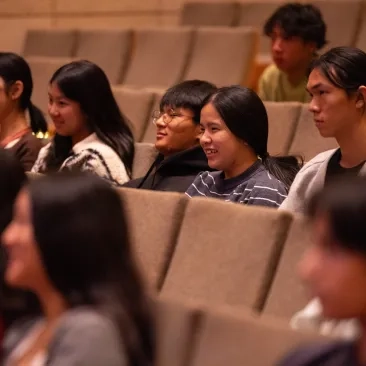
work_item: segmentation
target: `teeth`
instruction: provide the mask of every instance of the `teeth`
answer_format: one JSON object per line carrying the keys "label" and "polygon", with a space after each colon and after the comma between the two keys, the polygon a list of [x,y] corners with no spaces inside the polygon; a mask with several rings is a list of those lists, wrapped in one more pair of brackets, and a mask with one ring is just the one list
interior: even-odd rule
{"label": "teeth", "polygon": [[207,149],[206,152],[206,154],[210,155],[211,154],[217,153],[217,150],[213,149]]}

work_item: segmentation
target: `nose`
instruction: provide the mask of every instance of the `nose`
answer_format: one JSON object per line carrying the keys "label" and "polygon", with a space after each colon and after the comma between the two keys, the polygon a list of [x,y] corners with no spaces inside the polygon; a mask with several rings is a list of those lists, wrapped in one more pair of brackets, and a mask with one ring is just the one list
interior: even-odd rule
{"label": "nose", "polygon": [[49,103],[48,106],[48,112],[51,117],[53,116],[57,116],[59,113],[59,112],[55,104],[56,103]]}
{"label": "nose", "polygon": [[319,110],[319,106],[317,102],[314,97],[312,97],[308,107],[310,112],[314,113],[318,113],[320,109]]}
{"label": "nose", "polygon": [[155,120],[155,122],[156,126],[162,128],[166,126],[165,120],[164,115],[165,117],[165,114],[161,114],[160,117]]}
{"label": "nose", "polygon": [[207,130],[201,133],[200,139],[200,143],[202,147],[203,147],[211,143],[212,141],[212,140]]}
{"label": "nose", "polygon": [[275,53],[281,53],[282,51],[282,42],[280,37],[276,37],[276,38],[272,40],[272,51]]}
{"label": "nose", "polygon": [[12,224],[10,223],[5,229],[2,235],[1,234],[1,239],[0,241],[2,246],[6,248],[9,248],[12,244],[14,235],[13,234]]}

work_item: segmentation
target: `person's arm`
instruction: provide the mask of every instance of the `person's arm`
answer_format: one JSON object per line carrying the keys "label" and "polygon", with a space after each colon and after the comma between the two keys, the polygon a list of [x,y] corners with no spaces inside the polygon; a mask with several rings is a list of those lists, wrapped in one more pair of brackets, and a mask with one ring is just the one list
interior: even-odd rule
{"label": "person's arm", "polygon": [[57,332],[50,348],[49,356],[47,365],[54,366],[124,366],[128,364],[123,349],[123,343],[114,325],[107,318],[91,313],[86,312],[85,314],[81,313],[79,315],[70,317],[61,327]]}
{"label": "person's arm", "polygon": [[259,79],[258,84],[258,95],[262,100],[263,101],[267,101],[269,100],[269,96],[266,90],[266,82],[263,74],[262,74]]}
{"label": "person's arm", "polygon": [[253,187],[249,194],[245,198],[242,203],[249,205],[263,206],[270,207],[278,208],[285,199],[287,195],[286,190],[284,186],[280,184],[256,183]]}

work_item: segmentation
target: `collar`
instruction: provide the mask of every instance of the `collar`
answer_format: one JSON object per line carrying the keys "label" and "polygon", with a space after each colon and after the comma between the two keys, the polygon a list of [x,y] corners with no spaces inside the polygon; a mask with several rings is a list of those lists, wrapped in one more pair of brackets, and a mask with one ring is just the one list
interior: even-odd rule
{"label": "collar", "polygon": [[96,133],[92,133],[84,139],[80,141],[72,147],[72,149],[73,153],[77,154],[89,147],[90,143],[100,142],[99,138],[97,137]]}

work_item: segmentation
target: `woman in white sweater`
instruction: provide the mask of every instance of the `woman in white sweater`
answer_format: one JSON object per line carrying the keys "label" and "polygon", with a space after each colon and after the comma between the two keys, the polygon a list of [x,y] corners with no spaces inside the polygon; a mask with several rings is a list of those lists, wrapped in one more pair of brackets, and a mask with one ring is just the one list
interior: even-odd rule
{"label": "woman in white sweater", "polygon": [[[309,198],[326,184],[339,176],[356,175],[366,175],[366,53],[358,49],[349,47],[338,47],[332,49],[314,61],[309,77],[307,88],[311,96],[310,110],[314,115],[314,122],[320,133],[324,138],[335,138],[339,145],[338,149],[324,152],[318,155],[306,164],[300,171],[294,181],[287,197],[279,208],[298,213],[304,213],[306,204]],[[293,328],[315,328],[326,334],[335,334],[348,337],[357,334],[357,329],[352,322],[344,321],[340,322],[324,321],[322,314],[322,305],[316,298],[303,310],[296,314],[292,321]]]}
{"label": "woman in white sweater", "polygon": [[41,150],[32,171],[40,173],[48,173],[53,171],[72,170],[90,171],[100,176],[114,185],[121,185],[130,179],[134,154],[134,143],[132,133],[115,100],[105,73],[96,65],[88,61],[75,61],[63,66],[55,72],[50,81],[49,88],[49,98],[48,111],[55,127],[56,134],[51,143]]}

